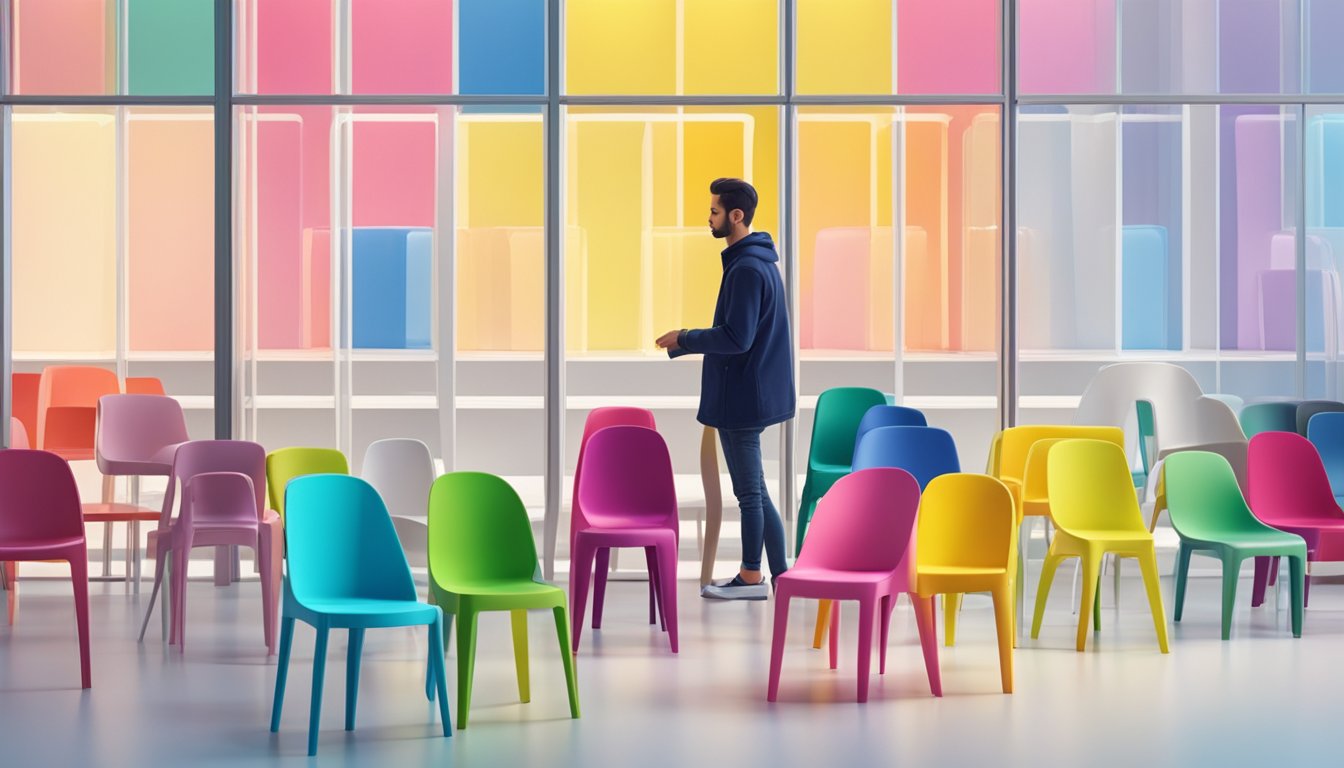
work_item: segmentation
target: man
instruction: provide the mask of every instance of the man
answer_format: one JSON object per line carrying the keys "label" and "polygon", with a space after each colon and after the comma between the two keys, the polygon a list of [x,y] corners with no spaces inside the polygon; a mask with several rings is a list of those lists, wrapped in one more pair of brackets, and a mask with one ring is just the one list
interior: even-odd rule
{"label": "man", "polygon": [[765,600],[768,592],[761,571],[762,548],[767,554],[773,580],[786,570],[783,522],[767,491],[762,462],[761,435],[766,427],[792,419],[796,405],[791,336],[784,289],[777,264],[779,259],[769,234],[749,229],[759,200],[755,189],[742,179],[720,178],[712,182],[709,224],[714,238],[724,239],[728,246],[722,251],[723,273],[711,328],[669,331],[656,341],[671,357],[703,353],[701,401],[697,420],[718,431],[741,514],[743,557],[739,573],[729,582],[705,586],[701,596],[720,599]]}

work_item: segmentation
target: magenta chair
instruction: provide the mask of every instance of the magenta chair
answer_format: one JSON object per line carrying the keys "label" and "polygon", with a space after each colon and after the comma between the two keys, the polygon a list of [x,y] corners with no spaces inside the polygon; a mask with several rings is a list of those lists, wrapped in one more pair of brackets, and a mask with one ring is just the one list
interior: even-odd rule
{"label": "magenta chair", "polygon": [[[264,640],[270,655],[275,652],[275,624],[282,576],[283,530],[278,515],[264,506],[265,448],[254,442],[226,440],[189,441],[177,449],[158,529],[149,535],[157,560],[154,585],[139,636],[142,641],[166,570],[171,574],[165,605],[170,624],[169,642],[184,647],[186,578],[189,550],[194,547],[235,545],[253,548],[261,568]],[[175,496],[175,481],[182,486],[178,518],[170,518]],[[165,569],[165,564],[171,554],[171,565]]]}
{"label": "magenta chair", "polygon": [[[657,430],[654,416],[651,410],[632,407],[602,407],[591,410],[586,419],[575,472],[574,487],[571,508],[571,535],[570,548],[571,556],[575,549],[575,532],[589,527],[583,515],[578,492],[579,484],[583,469],[585,450],[592,435],[602,429],[613,426],[635,426]],[[597,629],[601,627],[606,586],[611,562],[610,549],[605,548],[597,550],[594,586],[592,628]],[[646,552],[646,562],[649,575],[649,624],[658,622],[658,592],[657,571],[651,553]],[[665,619],[661,629],[666,630]]]}
{"label": "magenta chair", "polygon": [[919,484],[909,472],[898,468],[869,468],[839,478],[820,501],[808,531],[807,541],[794,566],[777,579],[773,634],[767,701],[776,702],[788,621],[789,600],[796,598],[833,600],[830,664],[835,669],[840,600],[859,601],[858,666],[858,702],[867,702],[874,625],[880,620],[880,673],[884,673],[891,607],[899,593],[907,593],[916,609],[916,619],[931,689],[934,696],[942,696],[932,598],[916,595],[915,525],[920,495]]}
{"label": "magenta chair", "polygon": [[0,561],[24,561],[65,560],[70,564],[79,640],[82,688],[91,688],[91,670],[89,644],[88,569],[86,542],[78,490],[72,473],[66,461],[52,453],[37,450],[12,449],[0,451]]}
{"label": "magenta chair", "polygon": [[[1307,606],[1310,590],[1310,563],[1344,561],[1344,512],[1336,501],[1325,469],[1317,449],[1308,439],[1293,432],[1260,432],[1250,439],[1248,453],[1249,504],[1255,517],[1274,528],[1301,536],[1306,541],[1308,562],[1303,604]],[[1272,567],[1277,566],[1277,558],[1256,557],[1252,601],[1253,607],[1262,604]]]}
{"label": "magenta chair", "polygon": [[643,547],[650,564],[650,579],[656,586],[673,654],[678,651],[676,592],[676,571],[679,540],[678,512],[671,461],[663,436],[654,430],[635,426],[612,426],[593,433],[586,446],[584,472],[578,483],[577,496],[583,513],[580,529],[574,532],[570,585],[570,607],[573,614],[572,643],[575,653],[578,649],[594,559],[598,552],[616,547]]}
{"label": "magenta chair", "polygon": [[[13,625],[17,606],[17,595],[15,591],[18,572],[16,563],[12,561],[0,561],[0,585],[11,592],[7,599],[8,624]],[[27,431],[23,424],[22,420],[16,417],[11,417],[11,424],[9,448],[14,449],[26,449],[30,447]]]}

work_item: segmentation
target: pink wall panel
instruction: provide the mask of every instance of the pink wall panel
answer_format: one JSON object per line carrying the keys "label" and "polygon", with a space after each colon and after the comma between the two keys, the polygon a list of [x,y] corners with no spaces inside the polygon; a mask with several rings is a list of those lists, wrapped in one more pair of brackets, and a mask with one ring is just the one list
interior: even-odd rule
{"label": "pink wall panel", "polygon": [[898,7],[898,93],[994,93],[999,91],[999,0],[902,0]]}
{"label": "pink wall panel", "polygon": [[352,84],[355,93],[450,93],[452,89],[452,24],[453,12],[451,0],[352,0],[353,41]]}
{"label": "pink wall panel", "polygon": [[256,204],[257,314],[259,346],[265,349],[295,349],[304,347],[304,319],[302,314],[303,278],[303,232],[301,215],[304,192],[302,125],[296,120],[267,120],[257,123]]}
{"label": "pink wall panel", "polygon": [[436,122],[362,122],[355,125],[353,174],[354,194],[354,226],[432,226],[434,222],[436,163]]}
{"label": "pink wall panel", "polygon": [[13,23],[17,32],[13,92],[23,94],[105,94],[113,90],[111,60],[113,40],[105,0],[13,0]]}
{"label": "pink wall panel", "polygon": [[254,0],[252,7],[256,26],[256,41],[254,53],[256,62],[258,93],[332,93],[332,54],[333,32],[330,3],[323,0]]}
{"label": "pink wall panel", "polygon": [[1020,89],[1027,93],[1111,93],[1115,91],[1115,0],[1020,0],[1019,75]]}

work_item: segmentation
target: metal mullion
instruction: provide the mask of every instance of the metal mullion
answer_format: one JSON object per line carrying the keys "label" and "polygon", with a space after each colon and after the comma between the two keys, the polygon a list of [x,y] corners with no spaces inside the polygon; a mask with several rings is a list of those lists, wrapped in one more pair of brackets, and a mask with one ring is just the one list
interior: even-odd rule
{"label": "metal mullion", "polygon": [[1001,305],[1000,318],[998,379],[999,417],[1001,430],[1009,428],[1017,423],[1018,378],[1017,295],[1016,190],[1016,160],[1017,140],[1016,125],[1019,101],[1017,93],[1016,61],[1017,55],[1017,0],[1003,0],[1001,7],[1001,71],[1004,91],[1000,114],[1001,209],[1000,216],[1000,301]]}
{"label": "metal mullion", "polygon": [[[796,56],[795,0],[780,0],[781,51],[783,63],[780,83],[784,106],[782,110],[783,136],[780,143],[781,229],[787,314],[793,320],[791,327],[795,388],[801,388],[801,371],[799,277],[798,251],[794,229],[795,195],[794,184],[796,149],[796,122],[797,108],[794,102]],[[795,526],[802,524],[792,515],[796,508],[796,437],[798,422],[796,416],[781,424],[780,497],[786,523],[792,519]],[[786,554],[792,547],[795,535],[786,528],[785,537]]]}
{"label": "metal mullion", "polygon": [[544,223],[545,253],[545,330],[544,353],[546,385],[544,405],[545,419],[545,435],[543,575],[549,580],[555,577],[556,544],[563,492],[566,405],[565,396],[564,254],[562,250],[561,189],[561,54],[563,2],[547,4],[546,34],[547,81],[544,124],[545,132],[545,200]]}
{"label": "metal mullion", "polygon": [[1344,94],[1307,95],[1303,94],[1231,94],[1029,94],[1025,95],[1015,94],[1013,98],[1018,105],[1045,106],[1083,106],[1088,105],[1105,106],[1154,105],[1209,105],[1214,106],[1245,105],[1295,106],[1300,104],[1317,105],[1335,105],[1344,104]]}
{"label": "metal mullion", "polygon": [[0,104],[19,106],[96,106],[107,107],[130,106],[211,106],[217,103],[217,97],[196,95],[164,96],[144,95],[7,95],[0,98]]}
{"label": "metal mullion", "polygon": [[215,0],[215,91],[213,100],[214,112],[214,224],[215,231],[214,276],[214,431],[216,439],[231,439],[233,435],[234,389],[233,371],[234,317],[233,296],[232,184],[233,180],[232,135],[233,48],[232,31],[233,3],[229,0]]}
{"label": "metal mullion", "polygon": [[[1300,104],[1295,107],[1297,122],[1296,140],[1298,157],[1294,167],[1296,176],[1295,227],[1296,337],[1296,390],[1298,399],[1305,399],[1307,390],[1307,323],[1306,318],[1307,292],[1306,223],[1307,184],[1306,167],[1307,147],[1306,104]],[[1329,362],[1323,357],[1323,365],[1329,367]]]}
{"label": "metal mullion", "polygon": [[289,106],[349,106],[382,105],[433,106],[494,105],[529,105],[541,107],[549,103],[544,97],[537,95],[497,95],[451,94],[437,95],[415,94],[236,94],[231,97],[233,105],[264,106],[268,105]]}

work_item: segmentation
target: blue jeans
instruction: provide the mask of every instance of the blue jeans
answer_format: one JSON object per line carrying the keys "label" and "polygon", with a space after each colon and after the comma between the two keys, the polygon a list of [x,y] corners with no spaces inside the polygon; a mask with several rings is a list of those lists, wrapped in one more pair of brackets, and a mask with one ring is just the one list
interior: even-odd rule
{"label": "blue jeans", "polygon": [[777,577],[786,570],[783,522],[779,513],[770,499],[764,476],[760,440],[763,429],[743,429],[739,430],[719,430],[720,439],[741,514],[741,533],[743,553],[742,569],[760,571],[763,547],[768,557],[771,574]]}

